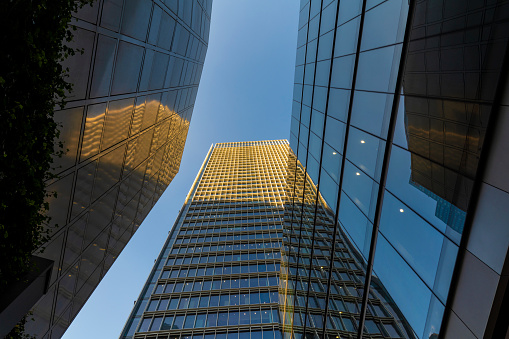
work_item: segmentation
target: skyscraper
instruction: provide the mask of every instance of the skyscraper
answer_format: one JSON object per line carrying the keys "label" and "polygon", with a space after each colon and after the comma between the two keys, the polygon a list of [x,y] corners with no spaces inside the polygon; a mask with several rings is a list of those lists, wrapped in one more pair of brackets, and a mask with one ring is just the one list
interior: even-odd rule
{"label": "skyscraper", "polygon": [[59,338],[64,332],[178,171],[191,118],[207,48],[212,0],[159,1],[145,0],[99,0],[77,12],[72,24],[76,26],[74,46],[85,51],[66,60],[64,66],[71,68],[68,81],[74,84],[74,90],[69,96],[66,108],[55,112],[55,120],[61,124],[61,138],[67,151],[63,157],[55,159],[57,179],[50,183],[47,191],[58,193],[57,197],[50,200],[49,212],[52,220],[51,239],[34,255],[50,260],[51,278],[47,281],[40,279],[38,289],[23,289],[18,298],[23,305],[14,303],[1,311],[1,337],[37,302],[26,326],[27,332],[42,338]]}
{"label": "skyscraper", "polygon": [[[328,268],[333,238],[334,222],[330,207],[317,192],[315,185],[284,140],[267,141],[221,143],[214,145],[209,152],[172,230],[137,301],[120,337],[125,339],[138,338],[195,338],[262,338],[301,337],[307,327],[306,333],[321,335],[327,322],[327,335],[347,338],[355,334],[364,274],[355,249],[344,235],[338,233],[335,237],[333,268]],[[373,338],[384,336],[414,338],[410,328],[381,285],[377,283],[377,290],[370,292],[370,308],[373,312],[366,324]],[[326,321],[324,317],[326,294],[335,302]],[[319,226],[315,227],[312,216],[316,214]]]}
{"label": "skyscraper", "polygon": [[[507,208],[509,201],[508,177],[503,169],[507,164],[507,104],[509,9],[507,1],[475,2],[452,0],[430,1],[347,1],[313,0],[301,2],[290,145],[329,206],[338,225],[331,239],[346,239],[360,255],[358,259],[364,273],[362,300],[355,320],[359,339],[371,332],[372,321],[371,293],[383,286],[411,330],[404,336],[424,338],[505,338],[509,325],[503,311],[508,308],[506,271],[509,240]],[[329,297],[324,306],[327,314],[335,305]],[[316,229],[319,219],[315,212],[311,216]]]}
{"label": "skyscraper", "polygon": [[261,336],[263,330],[273,338],[279,322],[278,301],[278,282],[279,278],[285,191],[286,160],[288,155],[288,142],[283,140],[270,141],[246,142],[217,144],[210,149],[183,207],[122,333],[120,338],[144,337],[145,333],[157,331],[177,337],[181,334],[200,333],[214,336],[216,330],[230,326],[231,337],[241,329]]}
{"label": "skyscraper", "polygon": [[[180,292],[168,274],[177,270],[197,274],[205,254],[192,267],[191,244],[200,251],[229,243],[191,243],[211,226],[180,233],[192,198],[187,203],[129,319],[121,338],[236,338],[240,335],[254,338],[283,336],[288,338],[506,338],[509,328],[505,310],[508,310],[509,228],[507,226],[509,204],[508,160],[509,3],[507,1],[420,0],[365,1],[301,0],[290,145],[286,169],[278,295],[278,304],[210,305],[212,294],[225,302],[241,296],[241,290],[231,290],[232,280],[240,276],[229,274],[229,291],[201,290]],[[257,321],[249,324],[235,324],[239,312],[279,309],[277,324],[275,314],[260,325],[258,316],[250,314]],[[233,258],[234,253],[212,253],[215,266]],[[227,213],[214,207],[192,217],[199,221],[209,218],[209,213]],[[203,191],[222,192],[222,186],[201,181]],[[184,299],[184,308],[199,294],[198,307],[184,311],[177,308]],[[259,191],[266,191],[267,183],[255,184]],[[195,279],[189,289],[208,277]],[[191,263],[176,262],[190,256]],[[210,299],[200,308],[202,296]],[[219,166],[226,166],[229,159],[223,158]],[[180,237],[185,245],[175,243]],[[231,313],[235,323],[229,323]]]}

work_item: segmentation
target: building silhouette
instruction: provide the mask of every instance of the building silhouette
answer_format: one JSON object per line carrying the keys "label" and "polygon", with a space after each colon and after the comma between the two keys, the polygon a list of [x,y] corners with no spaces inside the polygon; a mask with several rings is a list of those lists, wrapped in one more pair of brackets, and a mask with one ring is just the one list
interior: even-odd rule
{"label": "building silhouette", "polygon": [[191,118],[207,48],[212,1],[205,1],[99,0],[75,14],[72,24],[76,26],[72,46],[84,50],[64,62],[64,66],[70,69],[68,81],[74,84],[74,90],[69,95],[65,109],[55,111],[55,119],[61,126],[60,138],[66,151],[63,157],[54,159],[54,172],[59,177],[48,184],[48,192],[57,192],[57,197],[49,199],[49,214],[51,218],[50,241],[34,254],[43,269],[33,283],[7,295],[13,300],[0,314],[2,323],[0,336],[6,335],[27,311],[33,311],[26,325],[26,332],[41,338],[60,338],[178,171]]}

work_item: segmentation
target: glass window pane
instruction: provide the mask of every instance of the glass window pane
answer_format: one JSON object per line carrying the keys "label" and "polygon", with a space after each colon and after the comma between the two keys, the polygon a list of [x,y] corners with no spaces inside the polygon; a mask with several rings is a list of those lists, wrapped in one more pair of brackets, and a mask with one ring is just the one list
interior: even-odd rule
{"label": "glass window pane", "polygon": [[161,317],[155,317],[150,327],[150,331],[158,331],[161,325],[163,319],[162,315]]}
{"label": "glass window pane", "polygon": [[356,89],[371,91],[393,93],[397,76],[397,72],[399,68],[399,62],[401,51],[401,44],[360,53],[358,70],[356,84]]}
{"label": "glass window pane", "polygon": [[207,327],[215,327],[217,324],[217,313],[213,312],[215,313],[208,313],[207,316]]}
{"label": "glass window pane", "polygon": [[184,328],[193,328],[196,316],[195,314],[188,314],[186,317],[184,325]]}
{"label": "glass window pane", "polygon": [[228,325],[232,326],[233,325],[238,325],[239,323],[239,312],[237,311],[231,311],[230,310],[229,315]]}
{"label": "glass window pane", "polygon": [[[424,283],[404,261],[401,257],[385,239],[383,236],[379,236],[376,249],[374,267],[374,272],[386,289],[394,301],[416,333],[423,333],[431,298],[431,291],[426,287]],[[386,265],[388,261],[392,265]]]}
{"label": "glass window pane", "polygon": [[173,315],[169,315],[171,316],[165,316],[164,319],[163,324],[162,322],[161,330],[167,330],[171,329],[172,323],[174,318]]}
{"label": "glass window pane", "polygon": [[174,323],[172,327],[174,329],[182,329],[185,317],[184,315],[176,315],[175,318]]}
{"label": "glass window pane", "polygon": [[148,331],[149,326],[152,320],[152,318],[144,318],[141,323],[140,328],[137,330],[140,332],[144,332]]}
{"label": "glass window pane", "polygon": [[217,326],[227,326],[228,324],[228,312],[219,312],[218,317]]}
{"label": "glass window pane", "polygon": [[239,322],[241,325],[250,324],[250,312],[248,311],[240,311],[240,318]]}

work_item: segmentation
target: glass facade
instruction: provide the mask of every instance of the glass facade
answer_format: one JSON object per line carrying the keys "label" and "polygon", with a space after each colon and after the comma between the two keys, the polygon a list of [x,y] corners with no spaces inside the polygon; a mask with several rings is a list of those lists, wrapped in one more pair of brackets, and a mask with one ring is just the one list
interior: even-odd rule
{"label": "glass facade", "polygon": [[[356,338],[359,326],[366,278],[366,271],[363,255],[352,241],[341,225],[335,225],[335,214],[332,207],[317,190],[316,185],[292,152],[290,152],[287,180],[287,202],[285,206],[284,240],[281,276],[283,282],[282,289],[285,293],[281,306],[283,315],[281,326],[284,338]],[[379,279],[372,279],[373,288],[368,292],[368,314],[365,324],[363,338],[417,338],[399,309]]]}
{"label": "glass facade", "polygon": [[66,108],[55,112],[55,120],[61,124],[61,140],[66,151],[63,157],[55,159],[55,172],[59,178],[48,184],[48,191],[57,193],[57,198],[51,198],[49,213],[52,219],[51,239],[37,255],[55,261],[48,292],[33,308],[33,321],[27,322],[27,332],[42,338],[60,338],[64,332],[178,171],[192,113],[207,47],[211,9],[211,0],[154,1],[150,0],[99,0],[75,14],[74,47],[84,50],[67,60],[63,66],[69,67],[69,81],[75,85]]}
{"label": "glass facade", "polygon": [[[298,240],[295,260],[303,265],[293,280],[297,290],[293,303],[296,313],[286,321],[302,324],[302,332],[309,336],[325,337],[339,322],[329,317],[337,315],[338,305],[334,295],[338,281],[356,281],[348,324],[340,324],[351,333],[337,336],[343,338],[394,337],[415,338],[480,338],[488,331],[499,307],[491,308],[501,273],[500,268],[490,283],[491,292],[477,292],[470,286],[465,289],[486,296],[484,304],[479,301],[471,311],[464,291],[466,258],[476,256],[477,274],[494,267],[484,258],[491,250],[486,242],[474,251],[466,247],[479,241],[470,235],[477,213],[476,209],[489,148],[484,145],[503,107],[507,67],[509,7],[507,1],[472,2],[455,0],[421,1],[392,0],[372,1],[313,0],[301,1],[290,144],[310,179],[315,183],[330,209],[331,228],[324,231],[322,205],[317,197],[310,207],[299,201],[287,210],[294,211],[292,235]],[[335,276],[334,267],[344,265],[344,253],[354,254],[357,279]],[[320,275],[329,282],[322,288],[323,298],[316,303],[311,296],[320,288],[311,286],[311,279]],[[308,285],[303,297],[307,314],[300,319],[297,309],[301,276]],[[387,328],[383,315],[373,307],[387,302],[392,308],[392,329]],[[505,259],[507,248],[504,244],[491,256]],[[300,235],[304,227],[310,227],[309,239]],[[497,228],[498,235],[507,239],[507,234]],[[316,309],[309,314],[309,308],[314,302]]]}
{"label": "glass facade", "polygon": [[[120,338],[248,338],[273,339],[292,337],[302,337],[303,333],[321,336],[324,325],[331,337],[349,338],[356,331],[365,276],[360,255],[344,234],[334,232],[334,214],[322,196],[318,194],[315,185],[284,140],[226,143],[214,145],[209,152],[177,220],[133,309]],[[408,324],[379,282],[374,281],[378,289],[370,292],[370,316],[366,323],[373,338],[388,337],[414,337]],[[337,257],[330,263],[333,243]],[[328,298],[332,301],[328,315],[326,307]]]}
{"label": "glass facade", "polygon": [[215,144],[210,150],[171,232],[120,337],[125,338],[151,338],[150,334],[158,333],[158,338],[251,338],[280,338],[279,325],[279,274],[281,267],[281,257],[288,149],[288,142],[284,140],[229,143]]}
{"label": "glass facade", "polygon": [[[509,332],[506,312],[508,308],[509,234],[508,226],[509,186],[507,178],[509,115],[509,1],[407,0],[367,1],[301,0],[289,149],[282,141],[218,144],[211,149],[184,206],[123,331],[120,338],[262,338],[504,338]],[[273,148],[278,152],[259,150]]]}

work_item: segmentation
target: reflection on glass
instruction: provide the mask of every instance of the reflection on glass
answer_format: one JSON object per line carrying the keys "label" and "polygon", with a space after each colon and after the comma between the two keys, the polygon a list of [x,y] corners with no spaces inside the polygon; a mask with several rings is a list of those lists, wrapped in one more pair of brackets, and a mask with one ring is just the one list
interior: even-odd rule
{"label": "reflection on glass", "polygon": [[[283,289],[283,313],[282,322],[285,338],[302,338],[304,334],[310,337],[356,337],[358,329],[358,320],[361,310],[361,303],[364,292],[365,261],[368,254],[372,227],[370,222],[347,195],[342,194],[339,215],[339,224],[335,225],[333,209],[329,201],[316,191],[315,183],[290,150],[289,158],[294,160],[289,162],[287,194],[290,201],[285,207],[285,226],[281,272],[281,282]],[[369,338],[379,336],[399,338],[416,338],[405,317],[392,300],[380,281],[375,278],[376,282],[369,293],[368,304],[369,310],[366,320],[363,337]],[[355,176],[362,174],[358,170],[351,173]],[[320,179],[321,186],[323,178],[323,172]]]}
{"label": "reflection on glass", "polygon": [[98,153],[99,152],[101,139],[106,111],[106,103],[101,103],[103,104],[89,105],[87,108],[85,127],[83,138],[80,161],[82,161]]}

